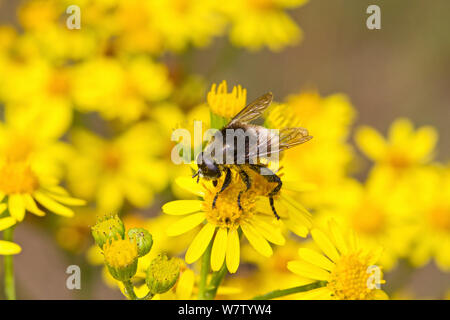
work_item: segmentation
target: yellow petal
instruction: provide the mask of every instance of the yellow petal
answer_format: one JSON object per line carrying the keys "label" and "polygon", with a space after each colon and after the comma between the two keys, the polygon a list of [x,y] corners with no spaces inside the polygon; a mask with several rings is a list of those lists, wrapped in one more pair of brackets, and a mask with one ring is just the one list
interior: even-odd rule
{"label": "yellow petal", "polygon": [[408,141],[412,136],[412,134],[414,130],[414,127],[412,123],[409,119],[401,118],[399,118],[393,122],[389,129],[389,133],[388,134],[390,143],[393,145],[400,146],[404,144],[410,142]]}
{"label": "yellow petal", "polygon": [[16,220],[20,222],[24,219],[25,213],[25,203],[23,197],[19,194],[13,194],[9,196],[8,201],[8,206],[11,216],[15,218]]}
{"label": "yellow petal", "polygon": [[231,273],[235,273],[237,270],[239,265],[240,259],[240,245],[238,231],[235,229],[229,230],[227,242],[226,258],[226,262],[228,270]]}
{"label": "yellow petal", "polygon": [[252,221],[252,225],[256,230],[259,233],[266,239],[271,242],[278,245],[284,245],[285,243],[285,239],[282,235],[279,229],[274,226],[267,223],[261,219],[257,217],[255,217]]}
{"label": "yellow petal", "polygon": [[244,234],[254,249],[264,256],[267,257],[271,256],[273,253],[271,246],[268,243],[250,224],[246,223],[242,223],[241,228]]}
{"label": "yellow petal", "polygon": [[24,195],[23,195],[25,202],[25,206],[28,211],[38,216],[45,216],[45,212],[39,209],[31,195],[27,194],[26,194]]}
{"label": "yellow petal", "polygon": [[330,273],[325,270],[313,265],[308,263],[304,261],[291,261],[287,263],[287,268],[292,272],[303,277],[316,280],[328,280],[330,275]]}
{"label": "yellow petal", "polygon": [[189,177],[186,177],[182,176],[184,177],[179,177],[175,180],[176,184],[182,188],[183,189],[196,195],[200,197],[204,197],[205,191],[203,187],[200,183],[196,183],[196,182],[193,178]]}
{"label": "yellow petal", "polygon": [[203,201],[199,200],[175,200],[177,201],[172,201],[165,204],[162,208],[163,212],[170,215],[183,215],[197,212],[202,211],[202,207]]}
{"label": "yellow petal", "polygon": [[17,222],[15,218],[11,217],[0,218],[0,231],[7,229],[12,226]]}
{"label": "yellow petal", "polygon": [[21,247],[18,245],[12,242],[1,240],[0,241],[0,255],[13,255],[17,254],[21,252]]}
{"label": "yellow petal", "polygon": [[166,233],[169,236],[176,236],[184,233],[190,230],[191,230],[197,226],[205,220],[205,216],[204,212],[199,212],[194,214],[193,214],[183,218],[174,223],[167,228]]}
{"label": "yellow petal", "polygon": [[86,201],[81,199],[73,198],[73,197],[57,195],[52,193],[47,193],[48,196],[60,203],[65,205],[74,206],[82,206],[86,204]]}
{"label": "yellow petal", "polygon": [[5,203],[0,203],[0,214],[4,212],[7,208],[7,204]]}
{"label": "yellow petal", "polygon": [[322,269],[329,270],[327,271],[332,271],[335,266],[329,259],[315,251],[311,249],[307,248],[300,248],[298,252],[300,257],[303,259],[301,260],[307,261],[312,264]]}
{"label": "yellow petal", "polygon": [[0,191],[0,201],[1,201],[5,198],[6,194]]}
{"label": "yellow petal", "polygon": [[182,300],[186,300],[191,299],[194,286],[194,284],[195,276],[193,271],[189,269],[186,269],[180,276],[176,289],[176,293],[177,299]]}
{"label": "yellow petal", "polygon": [[34,198],[43,206],[52,212],[59,215],[67,217],[73,217],[74,213],[72,210],[60,204],[43,193],[37,190],[34,194]]}
{"label": "yellow petal", "polygon": [[327,236],[321,231],[317,229],[313,229],[311,232],[312,237],[321,250],[333,261],[336,262],[339,258],[339,254],[336,249],[335,247]]}
{"label": "yellow petal", "polygon": [[422,127],[417,131],[413,140],[412,146],[410,150],[412,157],[416,160],[428,160],[428,158],[431,158],[433,150],[437,142],[438,137],[438,133],[433,127],[428,126]]}
{"label": "yellow petal", "polygon": [[189,264],[194,262],[200,258],[208,246],[213,236],[216,227],[208,222],[196,236],[193,240],[188,249],[185,256],[185,261]]}
{"label": "yellow petal", "polygon": [[374,160],[379,160],[384,158],[387,148],[385,139],[374,129],[370,127],[364,126],[356,131],[355,137],[356,143],[363,153],[368,157]]}
{"label": "yellow petal", "polygon": [[328,222],[331,235],[333,237],[333,241],[337,248],[341,254],[346,254],[348,251],[348,247],[343,235],[342,231],[334,219],[330,219],[329,224]]}
{"label": "yellow petal", "polygon": [[221,228],[219,228],[219,229],[214,240],[211,253],[211,267],[213,271],[217,271],[222,267],[225,257],[227,246],[227,229]]}

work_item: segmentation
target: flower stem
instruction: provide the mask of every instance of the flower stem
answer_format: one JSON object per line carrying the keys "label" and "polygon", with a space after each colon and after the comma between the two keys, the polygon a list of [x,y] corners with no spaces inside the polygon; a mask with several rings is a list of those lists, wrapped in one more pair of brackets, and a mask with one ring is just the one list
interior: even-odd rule
{"label": "flower stem", "polygon": [[199,300],[204,300],[206,299],[205,294],[207,279],[210,269],[210,261],[212,245],[212,241],[211,241],[207,248],[202,257],[201,264],[200,280],[199,285],[199,294],[198,296]]}
{"label": "flower stem", "polygon": [[[5,295],[7,300],[16,300],[14,270],[13,255],[4,255],[4,283]],[[13,241],[14,226],[3,231],[3,237],[5,241]]]}
{"label": "flower stem", "polygon": [[131,280],[127,280],[129,281],[123,281],[124,286],[127,293],[131,300],[138,300],[138,298],[135,293],[134,290]]}
{"label": "flower stem", "polygon": [[217,291],[224,277],[227,273],[227,267],[225,262],[224,261],[223,265],[219,271],[214,273],[208,286],[207,290],[206,290],[204,295],[206,300],[212,300],[216,297]]}
{"label": "flower stem", "polygon": [[297,293],[309,291],[318,288],[323,287],[328,283],[325,281],[318,281],[313,283],[301,286],[285,289],[272,291],[263,295],[257,296],[252,299],[255,300],[268,300],[281,297],[292,294]]}

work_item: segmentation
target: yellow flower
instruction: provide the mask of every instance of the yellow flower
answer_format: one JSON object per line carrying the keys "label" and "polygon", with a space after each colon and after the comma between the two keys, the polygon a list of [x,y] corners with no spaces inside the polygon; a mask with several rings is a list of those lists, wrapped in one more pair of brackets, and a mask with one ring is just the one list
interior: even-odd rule
{"label": "yellow flower", "polygon": [[26,161],[8,161],[2,160],[0,163],[0,199],[5,201],[8,210],[10,214],[15,220],[19,222],[23,220],[27,211],[39,216],[43,216],[46,214],[37,206],[36,201],[43,207],[56,214],[67,217],[71,217],[75,214],[71,209],[65,206],[77,206],[84,205],[85,201],[70,197],[67,191],[63,188],[59,186],[57,180],[40,174],[33,165]]}
{"label": "yellow flower", "polygon": [[207,101],[211,111],[217,115],[221,116],[221,117],[230,119],[234,116],[245,107],[246,103],[246,97],[247,93],[246,89],[241,87],[240,85],[234,86],[231,93],[228,93],[227,87],[227,83],[224,79],[218,86],[214,83],[211,88],[207,95]]}
{"label": "yellow flower", "polygon": [[[211,265],[212,270],[216,271],[220,269],[225,261],[230,273],[235,273],[239,265],[240,257],[240,239],[239,235],[241,231],[256,251],[267,257],[271,256],[273,251],[268,242],[283,246],[285,240],[281,233],[281,222],[276,220],[271,210],[266,196],[270,186],[263,178],[259,181],[252,183],[251,189],[241,195],[242,210],[238,207],[237,199],[239,192],[245,190],[245,186],[236,173],[230,186],[221,193],[217,200],[215,208],[211,206],[216,193],[220,190],[223,178],[218,182],[217,187],[210,185],[198,184],[191,178],[181,178],[177,180],[180,186],[203,198],[203,200],[178,200],[167,203],[163,206],[163,212],[170,215],[188,215],[175,223],[167,229],[167,234],[171,236],[177,236],[205,223],[190,245],[184,258],[188,264],[198,261],[212,240]],[[275,204],[279,215],[290,229],[303,236],[307,234],[310,223],[310,214],[290,196],[284,193],[280,193]]]}
{"label": "yellow flower", "polygon": [[5,109],[5,123],[0,123],[0,153],[5,160],[15,162],[29,161],[40,167],[39,170],[47,175],[59,177],[62,175],[63,164],[67,159],[70,153],[69,145],[57,140],[65,133],[69,126],[71,121],[71,110],[64,108],[56,108],[45,106],[28,107],[10,106]]}
{"label": "yellow flower", "polygon": [[153,200],[154,193],[162,190],[167,185],[168,175],[166,163],[158,158],[163,142],[159,137],[158,129],[154,124],[143,122],[135,125],[121,135],[110,141],[83,130],[78,130],[73,133],[73,143],[77,151],[69,165],[68,178],[69,187],[77,195],[88,200],[96,199],[98,207],[101,212],[117,212],[127,200],[136,207],[142,208],[150,205]]}
{"label": "yellow flower", "polygon": [[274,51],[278,51],[289,45],[294,45],[298,43],[302,40],[302,31],[284,10],[297,7],[304,5],[307,1],[303,0],[286,1],[282,0],[231,0],[222,4],[221,10],[228,16],[231,22],[231,28],[229,36],[232,43],[237,46],[247,48],[251,50],[258,50],[263,47],[267,47]]}
{"label": "yellow flower", "polygon": [[382,274],[380,269],[374,273],[371,271],[378,267],[375,264],[381,252],[381,248],[373,248],[365,246],[361,246],[355,234],[351,230],[343,231],[332,219],[329,223],[328,229],[325,232],[316,228],[311,231],[312,238],[321,252],[306,248],[299,249],[300,260],[288,262],[288,269],[304,278],[308,279],[312,282],[317,281],[326,281],[326,285],[322,287],[304,293],[304,299],[310,299],[365,300],[380,299],[386,299],[387,295],[375,286],[385,283],[382,279]]}
{"label": "yellow flower", "polygon": [[108,120],[119,119],[125,122],[135,121],[149,114],[149,104],[156,103],[166,98],[172,92],[172,85],[168,78],[168,72],[165,65],[156,63],[146,57],[139,57],[127,60],[123,64],[117,59],[103,57],[89,60],[78,65],[74,72],[73,87],[73,94],[77,107],[84,112],[97,111]]}
{"label": "yellow flower", "polygon": [[225,20],[216,10],[220,6],[215,0],[200,0],[196,1],[182,0],[157,0],[150,2],[149,11],[150,9],[156,30],[160,33],[164,41],[164,47],[169,50],[178,51],[185,49],[190,44],[201,47],[208,45],[213,37],[222,34],[225,26]]}
{"label": "yellow flower", "polygon": [[17,254],[21,252],[21,247],[18,245],[12,242],[8,241],[0,240],[0,255],[13,255]]}
{"label": "yellow flower", "polygon": [[414,266],[420,267],[426,264],[432,258],[434,258],[439,268],[448,272],[450,269],[450,171],[449,167],[432,167],[422,171],[419,176],[414,177],[414,181],[409,180],[413,193],[411,201],[417,206],[416,214],[413,218],[416,220],[417,232],[412,250],[410,252],[410,259]]}
{"label": "yellow flower", "polygon": [[305,195],[301,200],[310,207],[315,207],[327,204],[329,196],[333,194],[333,189],[337,188],[348,173],[353,154],[352,149],[346,140],[355,116],[355,111],[348,98],[342,94],[333,94],[322,98],[314,89],[302,93],[289,96],[283,104],[274,106],[267,111],[266,125],[271,128],[298,127],[306,127],[314,138],[299,148],[293,148],[286,151],[281,163],[287,176],[294,180],[306,181],[316,187]]}
{"label": "yellow flower", "polygon": [[333,191],[333,198],[329,195],[329,208],[318,209],[316,222],[319,226],[330,217],[334,218],[345,228],[354,230],[358,235],[362,244],[371,247],[378,245],[384,246],[383,254],[380,258],[380,264],[389,271],[396,265],[399,258],[405,258],[411,250],[411,246],[416,230],[416,226],[412,217],[415,207],[413,203],[408,200],[408,186],[404,185],[396,190],[388,189],[383,175],[372,174],[364,185],[351,179],[342,182],[340,186]]}
{"label": "yellow flower", "polygon": [[437,132],[432,126],[425,126],[418,128],[415,132],[413,125],[410,120],[401,118],[394,121],[390,127],[388,135],[388,139],[383,138],[375,129],[365,126],[361,127],[356,133],[355,139],[357,144],[364,154],[377,164],[388,167],[394,171],[400,171],[416,167],[420,165],[425,164],[432,159],[437,139]]}
{"label": "yellow flower", "polygon": [[103,251],[105,259],[105,264],[106,264],[111,275],[117,280],[122,281],[126,281],[131,279],[135,274],[137,270],[138,258],[138,249],[135,241],[134,241],[127,238],[123,239],[112,239],[106,243],[103,247]]}

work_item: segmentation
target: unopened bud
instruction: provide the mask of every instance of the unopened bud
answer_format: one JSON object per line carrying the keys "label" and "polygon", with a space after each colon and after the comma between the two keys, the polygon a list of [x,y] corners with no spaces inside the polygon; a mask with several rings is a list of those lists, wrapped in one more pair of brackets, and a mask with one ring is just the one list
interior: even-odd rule
{"label": "unopened bud", "polygon": [[147,270],[146,283],[149,289],[152,294],[160,294],[166,292],[172,288],[175,284],[179,276],[180,272],[180,262],[177,258],[173,258],[169,259],[166,254],[160,254],[153,260]]}
{"label": "unopened bud", "polygon": [[129,237],[131,241],[135,241],[137,245],[138,251],[138,256],[141,257],[145,256],[151,249],[153,244],[152,235],[146,230],[142,228],[133,228],[128,231],[128,237]]}

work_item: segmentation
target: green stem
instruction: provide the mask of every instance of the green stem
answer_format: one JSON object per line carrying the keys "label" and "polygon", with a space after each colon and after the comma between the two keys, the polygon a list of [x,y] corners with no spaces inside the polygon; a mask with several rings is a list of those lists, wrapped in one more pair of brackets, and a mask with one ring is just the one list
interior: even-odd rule
{"label": "green stem", "polygon": [[201,264],[200,278],[199,285],[199,294],[198,296],[199,300],[204,300],[206,299],[205,294],[207,279],[210,269],[210,262],[212,245],[213,241],[212,240],[204,253],[202,257]]}
{"label": "green stem", "polygon": [[138,298],[135,293],[134,290],[133,285],[131,281],[132,280],[127,280],[129,281],[123,281],[123,283],[125,287],[126,292],[132,301],[133,300],[138,300]]}
{"label": "green stem", "polygon": [[253,300],[268,300],[285,296],[296,293],[304,292],[312,290],[318,288],[323,287],[328,283],[325,281],[318,281],[307,285],[299,286],[287,289],[277,290],[267,293],[266,294],[254,297]]}
{"label": "green stem", "polygon": [[208,286],[208,288],[205,293],[205,299],[209,300],[213,300],[215,297],[217,293],[217,291],[224,277],[227,273],[227,267],[225,262],[224,261],[223,265],[219,271],[214,273]]}
{"label": "green stem", "polygon": [[[7,300],[16,300],[14,270],[13,255],[4,255],[4,283],[5,295]],[[14,226],[3,231],[3,237],[5,241],[13,241]]]}

